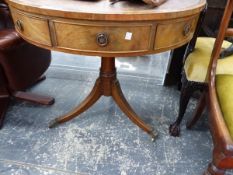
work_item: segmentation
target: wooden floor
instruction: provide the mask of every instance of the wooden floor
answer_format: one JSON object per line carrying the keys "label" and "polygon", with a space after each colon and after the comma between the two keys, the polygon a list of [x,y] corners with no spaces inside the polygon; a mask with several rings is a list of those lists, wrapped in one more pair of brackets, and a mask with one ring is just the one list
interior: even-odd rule
{"label": "wooden floor", "polygon": [[[168,135],[168,126],[177,116],[179,92],[175,87],[163,87],[162,84],[168,61],[169,53],[140,57],[117,59],[118,75],[123,91],[128,101],[143,120],[158,130],[159,136],[155,142],[151,142],[150,137],[130,121],[121,111],[110,97],[103,97],[92,107],[78,118],[52,129],[47,128],[49,121],[60,115],[65,113],[81,102],[90,91],[98,74],[100,59],[96,57],[88,57],[63,54],[57,52],[53,54],[53,61],[47,73],[47,79],[30,90],[31,91],[50,95],[55,97],[56,101],[53,106],[47,107],[18,102],[13,102],[8,110],[4,126],[0,133],[0,175],[71,175],[75,174],[106,175],[196,175],[201,174],[211,159],[212,143],[206,119],[207,113],[192,131],[185,130],[185,122],[182,125],[180,138],[174,138]],[[189,118],[195,105],[196,99],[192,99],[184,118]]]}

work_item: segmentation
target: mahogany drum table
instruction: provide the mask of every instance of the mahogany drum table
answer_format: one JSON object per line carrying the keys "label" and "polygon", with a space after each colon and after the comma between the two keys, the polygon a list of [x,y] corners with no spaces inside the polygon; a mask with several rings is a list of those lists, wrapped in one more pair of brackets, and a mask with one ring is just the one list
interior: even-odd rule
{"label": "mahogany drum table", "polygon": [[129,119],[146,132],[154,139],[156,134],[153,129],[142,121],[133,110],[128,103],[123,94],[119,83],[117,79],[115,64],[115,57],[134,56],[157,53],[176,48],[190,41],[193,35],[198,19],[200,13],[204,7],[206,2],[205,0],[170,0],[158,7],[154,8],[142,3],[132,3],[123,1],[113,4],[108,0],[84,1],[86,0],[7,0],[11,10],[16,29],[23,38],[29,42],[40,47],[59,51],[84,55],[92,55],[101,57],[101,63],[100,74],[91,92],[81,104],[70,112],[51,121],[50,127],[53,127],[60,123],[70,120],[86,110],[96,102],[102,95],[107,96],[112,96],[116,103]]}

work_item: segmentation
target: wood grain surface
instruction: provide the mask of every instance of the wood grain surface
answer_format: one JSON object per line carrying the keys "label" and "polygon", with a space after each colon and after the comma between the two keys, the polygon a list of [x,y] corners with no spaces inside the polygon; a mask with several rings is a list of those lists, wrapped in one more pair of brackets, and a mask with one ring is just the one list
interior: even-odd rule
{"label": "wood grain surface", "polygon": [[81,0],[24,0],[6,0],[10,5],[15,7],[24,11],[45,15],[52,16],[78,19],[104,20],[122,21],[149,20],[167,19],[183,17],[192,15],[201,11],[207,0],[169,0],[160,6],[154,8],[148,5],[142,3],[118,2],[113,5],[112,6],[110,1],[106,0],[87,1]]}
{"label": "wood grain surface", "polygon": [[[73,0],[56,0],[56,4],[53,0],[7,0],[11,10],[16,29],[24,39],[40,47],[65,52],[79,54],[109,57],[122,56],[136,56],[161,52],[176,48],[186,43],[192,38],[200,12],[203,9],[206,2],[205,0],[170,0],[158,7],[154,8],[148,5],[142,3],[118,2],[112,5],[108,0],[91,1]],[[98,35],[105,35],[103,39],[107,42],[103,44],[98,43],[97,39]]]}

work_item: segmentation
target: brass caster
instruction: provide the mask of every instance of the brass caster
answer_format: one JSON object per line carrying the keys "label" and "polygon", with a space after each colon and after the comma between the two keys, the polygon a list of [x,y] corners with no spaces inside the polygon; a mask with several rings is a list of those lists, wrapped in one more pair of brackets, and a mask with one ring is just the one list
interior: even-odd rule
{"label": "brass caster", "polygon": [[155,141],[158,136],[158,132],[154,130],[150,133],[151,137],[151,141],[154,142],[155,142]]}
{"label": "brass caster", "polygon": [[54,119],[50,121],[49,124],[49,128],[53,128],[57,126],[59,124],[57,120],[55,119]]}

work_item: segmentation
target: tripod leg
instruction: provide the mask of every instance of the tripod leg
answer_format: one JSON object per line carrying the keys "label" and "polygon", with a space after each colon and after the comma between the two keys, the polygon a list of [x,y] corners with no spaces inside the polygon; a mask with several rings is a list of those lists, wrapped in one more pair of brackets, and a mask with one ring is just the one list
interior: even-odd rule
{"label": "tripod leg", "polygon": [[157,135],[157,134],[158,133],[154,132],[152,128],[144,123],[138,116],[131,107],[125,98],[122,92],[120,85],[118,81],[117,81],[113,83],[112,92],[112,94],[113,98],[119,107],[126,115],[129,119],[139,127],[146,132],[151,135],[152,139],[153,142]]}
{"label": "tripod leg", "polygon": [[98,78],[91,92],[90,93],[82,103],[70,112],[67,114],[63,116],[56,118],[49,123],[49,128],[55,127],[57,125],[61,123],[67,122],[68,121],[76,117],[80,114],[85,111],[93,105],[101,96],[101,88],[99,79]]}

